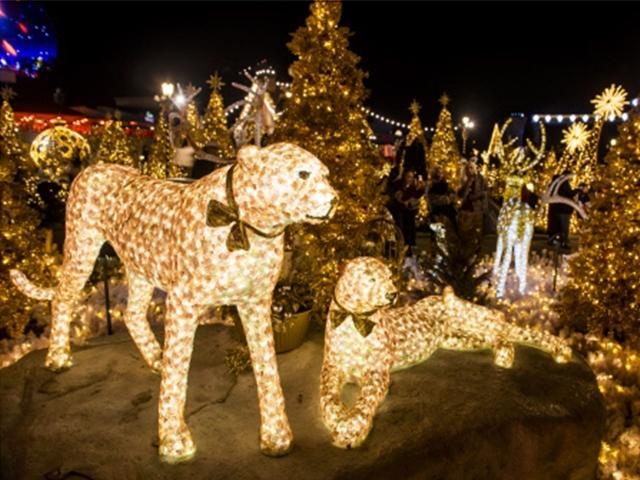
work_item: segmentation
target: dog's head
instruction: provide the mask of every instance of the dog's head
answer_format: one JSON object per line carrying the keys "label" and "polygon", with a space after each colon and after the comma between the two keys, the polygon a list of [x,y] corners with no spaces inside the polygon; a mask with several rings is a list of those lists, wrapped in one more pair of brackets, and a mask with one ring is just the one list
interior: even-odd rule
{"label": "dog's head", "polygon": [[398,295],[398,291],[393,282],[391,269],[381,261],[372,257],[358,257],[348,262],[344,267],[335,289],[335,297],[341,306],[353,313],[365,313],[391,305]]}
{"label": "dog's head", "polygon": [[319,223],[330,218],[334,213],[338,195],[328,182],[328,168],[317,158],[309,152],[295,145],[287,143],[277,143],[264,148],[258,148],[254,146],[244,146],[238,153],[236,172],[234,176],[234,189],[245,218],[250,222],[254,220],[272,225],[285,225],[298,222]]}

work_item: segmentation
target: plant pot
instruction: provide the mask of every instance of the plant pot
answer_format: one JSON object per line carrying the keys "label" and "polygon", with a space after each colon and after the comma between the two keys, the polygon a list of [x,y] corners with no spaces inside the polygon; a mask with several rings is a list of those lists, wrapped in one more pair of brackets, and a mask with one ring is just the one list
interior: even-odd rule
{"label": "plant pot", "polygon": [[[307,310],[290,316],[284,323],[284,327],[282,331],[273,331],[276,353],[282,353],[290,351],[298,347],[303,343],[309,328],[310,320],[311,310]],[[242,325],[238,316],[234,316],[235,329],[244,343],[246,343],[246,339]]]}
{"label": "plant pot", "polygon": [[274,331],[274,337],[276,353],[283,353],[294,349],[300,346],[304,341],[309,327],[311,310],[307,310],[290,316],[284,323],[285,328],[281,332]]}

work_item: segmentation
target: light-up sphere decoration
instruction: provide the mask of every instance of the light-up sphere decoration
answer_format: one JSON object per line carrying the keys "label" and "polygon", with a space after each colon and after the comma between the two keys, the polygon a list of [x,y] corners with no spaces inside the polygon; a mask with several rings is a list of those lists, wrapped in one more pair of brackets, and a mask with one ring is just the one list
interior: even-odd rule
{"label": "light-up sphere decoration", "polygon": [[[392,302],[397,292],[392,280],[392,272],[382,261],[371,257],[360,257],[348,262],[337,283],[326,326],[324,355],[321,378],[321,408],[323,420],[331,434],[334,445],[345,449],[360,446],[368,436],[377,409],[387,394],[391,372],[407,368],[425,361],[439,348],[462,350],[490,347],[494,352],[494,364],[506,368],[512,367],[515,355],[514,342],[529,344],[549,352],[557,362],[565,362],[571,359],[572,351],[561,339],[546,332],[519,327],[506,321],[503,313],[462,300],[448,286],[442,295],[430,296],[412,305],[399,308],[387,308]],[[361,389],[353,406],[349,409],[341,400],[342,388],[347,383],[357,383]]]}
{"label": "light-up sphere decoration", "polygon": [[91,152],[89,144],[83,136],[64,126],[56,126],[40,132],[33,141],[30,148],[30,155],[33,161],[43,172],[50,179],[55,180],[61,178],[64,174],[68,166],[74,159],[81,162],[85,160],[90,156]]}
{"label": "light-up sphere decoration", "polygon": [[54,60],[57,54],[57,43],[50,27],[51,23],[44,10],[44,4],[40,2],[3,2],[0,6],[0,69],[6,69],[11,70],[19,74],[34,78]]}
{"label": "light-up sphere decoration", "polygon": [[[11,274],[15,284],[30,297],[52,300],[52,325],[46,365],[53,370],[60,370],[71,366],[69,330],[76,302],[90,274],[102,244],[108,240],[124,264],[127,274],[129,293],[125,322],[145,362],[153,369],[161,372],[159,404],[159,451],[163,460],[171,463],[183,461],[193,456],[196,450],[184,417],[189,365],[199,314],[210,305],[236,305],[244,327],[257,385],[261,418],[260,447],[268,455],[283,455],[290,449],[292,439],[277,368],[271,320],[272,294],[282,268],[285,226],[298,222],[320,223],[334,214],[337,197],[328,182],[328,169],[312,154],[292,144],[280,143],[261,149],[251,146],[241,149],[233,166],[219,169],[189,185],[152,179],[131,168],[112,164],[99,164],[89,167],[76,177],[67,202],[65,253],[58,286],[53,289],[36,288],[22,273],[14,270]],[[160,346],[148,324],[146,314],[155,287],[167,292],[164,348]]]}

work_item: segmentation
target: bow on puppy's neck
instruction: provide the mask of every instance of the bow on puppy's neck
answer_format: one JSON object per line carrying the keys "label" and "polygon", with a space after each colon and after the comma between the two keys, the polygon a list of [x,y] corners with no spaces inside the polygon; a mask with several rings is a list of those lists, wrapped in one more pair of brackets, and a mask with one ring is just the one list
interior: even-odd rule
{"label": "bow on puppy's neck", "polygon": [[250,245],[246,230],[248,229],[252,231],[256,234],[264,238],[276,238],[284,233],[284,229],[272,234],[268,234],[241,220],[238,206],[235,200],[233,190],[233,174],[236,164],[234,164],[227,171],[225,187],[226,199],[226,205],[216,200],[211,200],[207,205],[206,224],[211,227],[223,227],[232,224],[232,226],[226,241],[226,245],[229,251],[242,250],[248,250]]}
{"label": "bow on puppy's neck", "polygon": [[363,337],[367,337],[371,332],[376,323],[368,319],[379,310],[378,308],[364,313],[354,313],[341,306],[334,293],[333,300],[337,308],[332,309],[330,313],[330,320],[333,328],[337,328],[349,317],[353,318],[353,322],[356,329]]}

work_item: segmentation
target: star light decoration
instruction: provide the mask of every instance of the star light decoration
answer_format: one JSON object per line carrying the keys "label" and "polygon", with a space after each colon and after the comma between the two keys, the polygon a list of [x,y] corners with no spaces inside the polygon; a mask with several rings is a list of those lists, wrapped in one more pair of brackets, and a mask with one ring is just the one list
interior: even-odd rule
{"label": "star light decoration", "polygon": [[629,103],[626,101],[627,93],[621,86],[612,85],[603,91],[602,94],[596,96],[591,102],[595,108],[595,113],[602,118],[617,117],[622,115],[624,107]]}
{"label": "star light decoration", "polygon": [[590,134],[585,124],[580,122],[573,123],[573,124],[563,131],[563,138],[561,142],[565,144],[566,148],[570,154],[582,152],[586,148]]}
{"label": "star light decoration", "polygon": [[[326,326],[324,355],[321,377],[320,401],[323,420],[331,434],[334,445],[345,449],[360,446],[368,436],[376,411],[388,392],[391,372],[411,367],[428,359],[438,348],[457,349],[493,348],[495,365],[505,368],[512,367],[515,355],[514,342],[523,343],[548,351],[558,363],[568,362],[572,356],[572,349],[560,339],[546,332],[516,326],[506,321],[503,313],[465,301],[455,296],[449,286],[443,294],[430,296],[410,306],[398,308],[387,308],[395,299],[397,292],[391,270],[380,260],[370,257],[360,257],[347,262],[337,283]],[[342,402],[341,395],[344,384],[355,381],[360,387],[360,394],[350,409]]]}
{"label": "star light decoration", "polygon": [[[65,253],[57,287],[49,289],[35,287],[21,271],[11,270],[12,281],[28,296],[42,300],[52,300],[52,324],[46,365],[57,372],[71,366],[70,327],[78,300],[103,243],[108,240],[126,268],[129,292],[125,322],[137,347],[148,366],[161,374],[158,414],[159,454],[164,461],[174,463],[186,460],[195,454],[196,449],[184,417],[189,366],[199,314],[209,305],[236,305],[244,328],[255,374],[261,415],[260,444],[263,453],[282,456],[290,449],[292,439],[277,368],[271,318],[272,295],[282,267],[286,225],[303,222],[320,223],[333,216],[338,196],[328,182],[328,169],[312,154],[292,144],[280,143],[261,149],[248,145],[238,152],[237,162],[232,166],[218,169],[194,183],[186,184],[156,180],[124,166],[100,163],[86,169],[76,178],[67,203]],[[164,348],[159,345],[145,317],[155,286],[167,292]]]}
{"label": "star light decoration", "polygon": [[210,75],[209,80],[208,78],[207,83],[213,91],[217,91],[221,90],[222,87],[226,85],[222,80],[222,77],[218,74],[217,70],[213,75]]}

